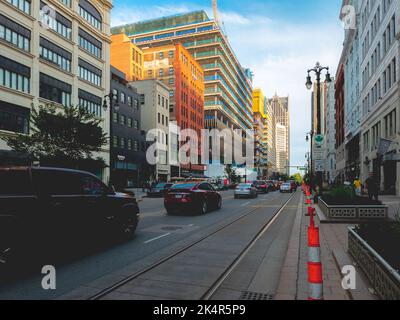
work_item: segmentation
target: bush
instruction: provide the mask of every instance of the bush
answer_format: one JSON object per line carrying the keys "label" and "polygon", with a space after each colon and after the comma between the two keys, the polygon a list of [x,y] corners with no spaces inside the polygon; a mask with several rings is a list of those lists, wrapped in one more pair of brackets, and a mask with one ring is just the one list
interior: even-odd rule
{"label": "bush", "polygon": [[327,194],[330,198],[344,200],[350,200],[355,198],[356,196],[355,191],[352,187],[344,186],[339,186],[341,187],[336,187],[330,190]]}

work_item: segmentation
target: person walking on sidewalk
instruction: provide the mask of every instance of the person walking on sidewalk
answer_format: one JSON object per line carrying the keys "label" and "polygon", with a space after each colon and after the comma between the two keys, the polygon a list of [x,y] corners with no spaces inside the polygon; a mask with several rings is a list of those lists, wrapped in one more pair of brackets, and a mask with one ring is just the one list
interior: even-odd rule
{"label": "person walking on sidewalk", "polygon": [[358,197],[361,196],[362,192],[362,184],[361,180],[357,177],[354,181],[353,183],[355,190],[356,194]]}
{"label": "person walking on sidewalk", "polygon": [[377,201],[379,201],[379,187],[377,181],[376,181],[374,173],[370,173],[369,176],[366,181],[365,184],[368,191],[368,195],[370,200],[374,199]]}

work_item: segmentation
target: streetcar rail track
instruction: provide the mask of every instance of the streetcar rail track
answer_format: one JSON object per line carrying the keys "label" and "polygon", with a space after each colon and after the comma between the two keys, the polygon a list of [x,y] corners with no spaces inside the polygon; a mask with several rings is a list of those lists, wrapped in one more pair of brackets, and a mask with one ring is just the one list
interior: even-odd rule
{"label": "streetcar rail track", "polygon": [[[103,289],[88,298],[87,300],[99,300],[115,291],[121,287],[147,273],[200,243],[245,218],[250,216],[260,209],[259,207],[255,207],[247,212],[226,224],[219,227],[210,233],[186,245],[163,258],[162,258],[149,266],[133,274],[126,277],[110,286]],[[244,257],[247,253],[275,220],[293,198],[295,194],[293,194],[261,229],[234,261],[224,272],[202,297],[201,300],[207,300],[212,297],[212,296],[237,265]]]}

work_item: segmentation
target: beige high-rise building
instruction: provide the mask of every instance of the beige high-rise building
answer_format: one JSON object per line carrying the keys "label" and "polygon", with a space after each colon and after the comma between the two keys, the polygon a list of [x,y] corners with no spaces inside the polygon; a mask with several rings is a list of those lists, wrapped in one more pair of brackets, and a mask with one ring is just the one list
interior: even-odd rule
{"label": "beige high-rise building", "polygon": [[[29,118],[32,106],[53,104],[61,109],[67,105],[81,105],[103,120],[103,131],[109,133],[109,112],[102,108],[103,97],[110,92],[110,13],[112,6],[112,0],[97,1],[93,0],[0,0],[0,144],[1,160],[11,155],[9,148],[1,137],[22,133],[29,134]],[[108,164],[109,160],[109,146],[105,146],[100,155]],[[108,171],[98,173],[107,182]]]}
{"label": "beige high-rise building", "polygon": [[275,144],[276,167],[276,172],[289,175],[290,173],[290,122],[289,101],[289,97],[279,97],[276,95],[271,99],[269,101],[274,116],[275,126]]}

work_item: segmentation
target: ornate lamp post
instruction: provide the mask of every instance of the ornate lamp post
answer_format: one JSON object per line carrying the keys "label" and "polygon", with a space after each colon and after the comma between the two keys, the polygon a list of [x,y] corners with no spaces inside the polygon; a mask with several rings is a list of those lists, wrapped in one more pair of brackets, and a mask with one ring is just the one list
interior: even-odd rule
{"label": "ornate lamp post", "polygon": [[[307,71],[306,85],[306,89],[311,90],[313,84],[310,73],[314,72],[316,76],[317,92],[317,123],[316,134],[322,134],[321,111],[321,75],[324,70],[326,70],[326,83],[332,82],[332,80],[329,71],[329,67],[322,67],[318,61],[315,67]],[[317,183],[318,189],[316,195],[316,199],[318,199],[318,195],[322,194],[322,187],[323,179],[322,172],[317,172]],[[312,149],[313,140],[311,137],[311,151]],[[314,133],[314,128],[312,129],[313,133]]]}
{"label": "ornate lamp post", "polygon": [[[110,143],[110,181],[112,184],[112,172],[114,167],[112,151],[113,147],[113,112],[119,110],[118,97],[116,93],[110,92],[108,95],[104,96],[103,104],[103,108],[105,112],[109,110],[110,125],[109,129]],[[109,105],[108,107],[108,103],[109,101]]]}

